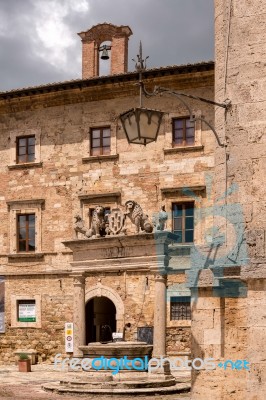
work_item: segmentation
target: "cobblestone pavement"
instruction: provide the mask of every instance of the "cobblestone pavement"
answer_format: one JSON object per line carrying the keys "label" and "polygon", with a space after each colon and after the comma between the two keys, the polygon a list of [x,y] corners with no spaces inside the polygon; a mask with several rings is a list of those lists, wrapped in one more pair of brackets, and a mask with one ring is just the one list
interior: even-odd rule
{"label": "cobblestone pavement", "polygon": [[[81,397],[80,396],[60,395],[55,394],[42,390],[41,385],[45,383],[58,381],[66,378],[66,374],[70,377],[72,373],[60,371],[54,371],[53,366],[51,365],[33,365],[31,373],[19,373],[17,366],[12,366],[0,367],[0,400],[60,400],[72,400],[75,398],[90,400],[95,400],[97,399],[102,400],[115,399],[132,400],[137,396],[117,395],[117,394],[105,396],[106,395],[96,395],[94,394]],[[166,400],[189,400],[190,398],[189,394],[174,394],[172,395],[159,395],[145,396],[137,395],[142,400],[150,400],[154,398]],[[183,376],[185,382],[189,379],[188,375],[185,372]]]}

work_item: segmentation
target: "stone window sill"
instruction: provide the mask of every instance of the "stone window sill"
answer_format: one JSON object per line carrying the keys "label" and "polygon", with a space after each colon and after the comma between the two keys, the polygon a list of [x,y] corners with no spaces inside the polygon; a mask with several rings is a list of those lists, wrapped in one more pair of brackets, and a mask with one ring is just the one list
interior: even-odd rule
{"label": "stone window sill", "polygon": [[97,156],[93,156],[82,158],[82,163],[91,163],[95,162],[110,161],[114,161],[119,159],[119,155],[117,154],[113,155],[107,155]]}
{"label": "stone window sill", "polygon": [[15,253],[13,254],[9,254],[7,255],[9,259],[13,259],[17,260],[22,259],[39,259],[44,257],[44,253]]}
{"label": "stone window sill", "polygon": [[19,208],[23,207],[24,208],[31,208],[31,204],[33,207],[37,204],[42,205],[45,203],[45,199],[27,199],[23,200],[13,200],[7,201],[7,205],[10,206],[16,206]]}
{"label": "stone window sill", "polygon": [[183,351],[185,352],[173,351],[169,351],[168,353],[167,351],[167,356],[176,356],[174,357],[181,356],[186,356],[190,357],[191,356],[191,352],[187,352]]}
{"label": "stone window sill", "polygon": [[30,163],[24,163],[18,164],[8,165],[8,169],[10,170],[14,169],[18,169],[33,168],[37,168],[42,167],[42,162],[34,162]]}
{"label": "stone window sill", "polygon": [[191,320],[170,320],[168,323],[166,328],[186,328],[191,327]]}
{"label": "stone window sill", "polygon": [[38,322],[29,322],[25,323],[21,322],[18,322],[14,325],[11,324],[10,328],[26,328],[39,329],[41,328],[41,324]]}
{"label": "stone window sill", "polygon": [[[200,185],[196,186],[196,185],[194,186],[189,186],[185,187],[183,186],[177,187],[161,188],[161,192],[164,194],[168,195],[179,192],[185,194],[185,191],[183,190],[188,189],[189,191],[196,192],[205,192],[206,190],[206,186]],[[185,245],[184,243],[183,245]]]}
{"label": "stone window sill", "polygon": [[166,149],[164,149],[164,154],[173,154],[182,152],[193,151],[200,151],[204,149],[204,146],[200,145],[201,146],[197,145],[198,146],[182,146],[178,147],[178,146],[172,148]]}
{"label": "stone window sill", "polygon": [[175,248],[190,248],[194,246],[194,242],[188,242],[190,243],[186,242],[188,243],[177,243],[171,244],[168,246],[173,246]]}

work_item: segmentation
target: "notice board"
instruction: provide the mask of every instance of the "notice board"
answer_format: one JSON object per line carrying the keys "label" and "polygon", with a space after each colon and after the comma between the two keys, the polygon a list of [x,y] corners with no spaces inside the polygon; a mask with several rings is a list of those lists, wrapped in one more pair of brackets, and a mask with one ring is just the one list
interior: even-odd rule
{"label": "notice board", "polygon": [[149,326],[145,327],[138,327],[137,330],[137,340],[140,341],[146,342],[148,344],[153,344],[153,327]]}

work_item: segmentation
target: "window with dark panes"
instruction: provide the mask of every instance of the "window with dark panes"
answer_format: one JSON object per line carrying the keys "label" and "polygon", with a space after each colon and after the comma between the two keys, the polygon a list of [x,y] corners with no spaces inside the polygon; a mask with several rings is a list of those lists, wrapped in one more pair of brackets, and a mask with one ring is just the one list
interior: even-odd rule
{"label": "window with dark panes", "polygon": [[180,296],[178,297],[171,297],[170,300],[170,320],[190,320],[191,318],[191,314],[190,297],[188,296]]}
{"label": "window with dark panes", "polygon": [[191,122],[189,118],[179,118],[177,119],[173,119],[173,146],[181,146],[194,145],[195,139],[195,123]]}
{"label": "window with dark panes", "polygon": [[18,252],[30,252],[35,251],[35,214],[21,214],[17,216],[17,248]]}
{"label": "window with dark panes", "polygon": [[106,155],[110,154],[110,127],[103,127],[101,128],[95,128],[91,129],[91,154],[92,156],[101,155]]}
{"label": "window with dark panes", "polygon": [[[94,208],[90,208],[89,210],[89,214],[90,222],[92,221],[93,214],[95,209]],[[105,218],[109,213],[110,215],[111,211],[110,207],[104,207],[105,211],[104,214]]]}
{"label": "window with dark panes", "polygon": [[177,243],[192,243],[194,240],[194,203],[190,202],[185,203],[172,203],[172,216],[173,232],[178,236]]}
{"label": "window with dark panes", "polygon": [[23,163],[34,162],[35,160],[35,137],[33,136],[26,136],[24,137],[18,137],[17,140],[17,163]]}
{"label": "window with dark panes", "polygon": [[[110,207],[104,207],[105,213],[104,211],[104,216],[106,222],[108,217],[108,213],[109,215],[111,212],[111,211]],[[93,214],[95,209],[94,208],[90,208],[89,211],[88,216],[89,214],[89,224],[91,225],[92,220],[93,218]],[[100,229],[100,234],[104,236],[106,233],[105,234],[105,229],[100,228],[102,229]]]}

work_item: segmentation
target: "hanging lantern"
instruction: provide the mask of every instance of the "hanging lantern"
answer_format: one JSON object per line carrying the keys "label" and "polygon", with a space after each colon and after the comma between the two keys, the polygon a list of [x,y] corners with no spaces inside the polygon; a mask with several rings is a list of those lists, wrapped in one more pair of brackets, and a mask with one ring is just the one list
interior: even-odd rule
{"label": "hanging lantern", "polygon": [[129,143],[141,144],[145,145],[152,142],[156,141],[160,127],[162,117],[164,113],[160,111],[151,109],[143,108],[134,108],[120,115],[120,119],[122,123],[127,139]]}

